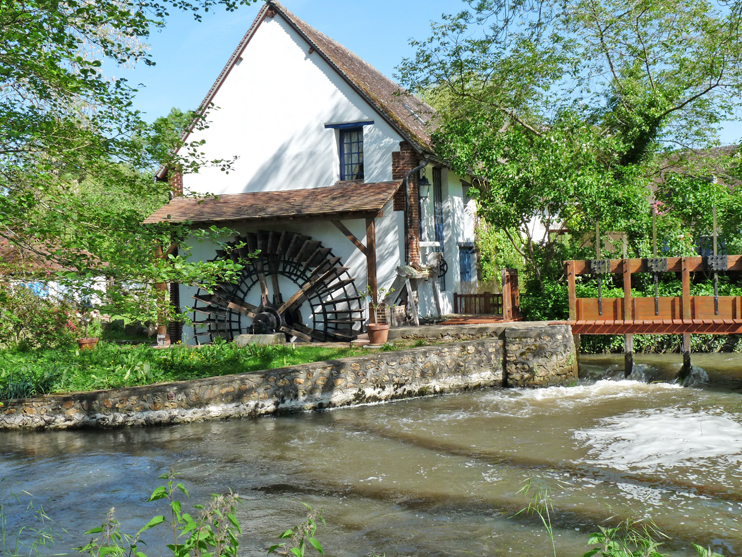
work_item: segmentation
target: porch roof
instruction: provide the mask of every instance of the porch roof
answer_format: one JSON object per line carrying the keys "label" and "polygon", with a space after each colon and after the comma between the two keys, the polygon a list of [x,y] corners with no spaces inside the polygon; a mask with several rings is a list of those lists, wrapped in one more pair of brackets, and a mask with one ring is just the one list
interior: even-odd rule
{"label": "porch roof", "polygon": [[213,197],[201,198],[176,197],[148,217],[143,223],[148,224],[167,222],[181,223],[185,222],[202,223],[233,221],[258,221],[306,218],[365,218],[377,215],[400,187],[403,181],[395,181],[371,183],[362,183],[354,181],[343,181],[328,187],[308,189],[301,189],[221,195]]}

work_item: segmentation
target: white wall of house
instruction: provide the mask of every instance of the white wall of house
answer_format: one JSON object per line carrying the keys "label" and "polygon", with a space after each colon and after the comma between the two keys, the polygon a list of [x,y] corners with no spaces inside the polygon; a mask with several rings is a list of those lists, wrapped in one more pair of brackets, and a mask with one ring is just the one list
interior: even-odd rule
{"label": "white wall of house", "polygon": [[[460,281],[461,274],[459,252],[460,246],[474,243],[475,201],[466,198],[461,178],[448,169],[442,168],[442,186],[444,237],[444,258],[448,265],[445,283],[446,290],[441,292],[441,310],[444,314],[453,312],[453,293],[467,293],[474,286],[462,285]],[[423,204],[421,218],[423,224],[422,241],[435,241],[434,218],[434,196],[432,185],[430,196]],[[431,284],[423,282],[419,290],[420,303],[422,315],[436,315],[436,308]],[[433,250],[422,248],[421,255],[423,262]],[[432,170],[428,169],[425,173],[432,184]]]}
{"label": "white wall of house", "polygon": [[[331,247],[334,256],[341,257],[342,265],[349,268],[349,274],[355,278],[355,285],[360,295],[365,294],[367,283],[367,272],[366,257],[329,221],[312,221],[310,222],[263,226],[236,225],[232,227],[241,234],[251,231],[264,230],[290,231],[310,236],[315,240],[321,241],[324,247]],[[383,217],[376,219],[377,257],[377,278],[379,286],[389,288],[396,275],[396,268],[400,261],[400,225],[402,221],[401,212],[393,212],[393,205],[391,201],[384,208]],[[199,243],[193,240],[189,244],[192,258],[202,260],[214,259],[218,246],[211,242]],[[341,221],[358,239],[367,244],[365,219],[354,219]],[[181,306],[185,309],[193,305],[192,297],[197,293],[198,288],[180,285]],[[279,280],[279,287],[285,301],[300,288],[289,279],[281,276]],[[312,323],[310,304],[306,303],[299,308],[304,324],[311,327]],[[248,294],[246,301],[257,306],[260,305],[260,288],[256,285]],[[192,327],[183,327],[183,344],[195,344],[194,333]],[[269,289],[272,295],[272,285],[269,279]],[[249,318],[242,322],[249,325]]]}
{"label": "white wall of house", "polygon": [[208,159],[238,157],[228,175],[212,167],[184,177],[185,189],[199,193],[224,194],[311,188],[333,185],[340,177],[337,129],[324,128],[328,124],[370,121],[375,123],[364,127],[365,182],[391,181],[391,152],[399,150],[400,137],[316,52],[309,54],[309,46],[279,15],[263,21],[244,50],[240,64],[233,67],[212,102],[219,109],[209,112],[209,129],[193,132],[188,140],[205,140],[203,151]]}

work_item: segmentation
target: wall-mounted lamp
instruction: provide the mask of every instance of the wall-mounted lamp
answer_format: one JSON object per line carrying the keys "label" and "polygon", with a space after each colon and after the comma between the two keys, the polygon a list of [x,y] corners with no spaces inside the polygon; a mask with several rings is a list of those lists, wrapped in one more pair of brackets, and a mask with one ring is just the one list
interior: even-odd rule
{"label": "wall-mounted lamp", "polygon": [[423,176],[418,179],[418,187],[419,195],[420,199],[425,200],[429,199],[431,184],[424,173]]}

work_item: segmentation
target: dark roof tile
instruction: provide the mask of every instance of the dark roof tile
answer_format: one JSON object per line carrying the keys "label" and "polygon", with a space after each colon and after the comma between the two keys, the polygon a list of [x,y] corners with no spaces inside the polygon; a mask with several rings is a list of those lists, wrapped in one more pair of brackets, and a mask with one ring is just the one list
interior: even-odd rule
{"label": "dark roof tile", "polygon": [[352,182],[347,181],[321,188],[259,192],[225,195],[203,199],[199,198],[176,197],[145,220],[146,224],[162,222],[171,222],[180,223],[189,221],[196,223],[246,220],[275,220],[314,217],[329,219],[339,215],[363,217],[378,213],[392,197],[401,184],[401,181],[370,183]]}

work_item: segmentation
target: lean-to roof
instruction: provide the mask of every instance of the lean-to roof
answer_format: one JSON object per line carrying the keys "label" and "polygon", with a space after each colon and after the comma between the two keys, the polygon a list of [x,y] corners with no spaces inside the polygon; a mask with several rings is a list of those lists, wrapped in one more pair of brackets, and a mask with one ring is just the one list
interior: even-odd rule
{"label": "lean-to roof", "polygon": [[319,188],[256,192],[222,195],[205,199],[181,197],[176,197],[145,220],[145,225],[161,222],[181,222],[207,223],[233,221],[252,221],[285,220],[308,218],[364,218],[377,215],[389,201],[400,186],[402,181],[370,183],[362,183],[355,181],[336,182],[333,186]]}

